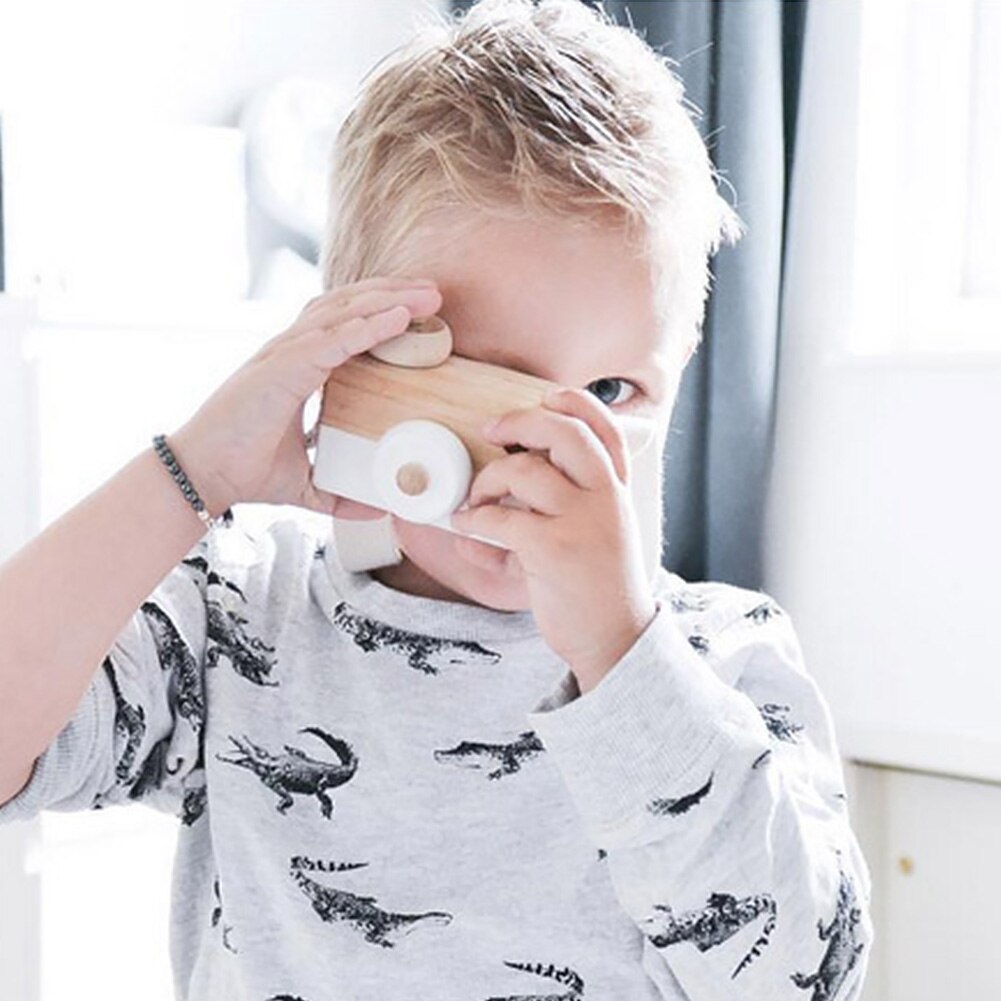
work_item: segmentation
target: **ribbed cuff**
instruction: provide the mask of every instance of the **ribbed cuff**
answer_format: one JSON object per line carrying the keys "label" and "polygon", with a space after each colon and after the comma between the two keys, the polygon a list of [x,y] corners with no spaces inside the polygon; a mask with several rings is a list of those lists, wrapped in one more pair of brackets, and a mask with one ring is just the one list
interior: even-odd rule
{"label": "ribbed cuff", "polygon": [[688,642],[667,602],[662,602],[654,618],[629,650],[591,690],[575,697],[576,683],[569,673],[526,716],[561,772],[591,838],[599,846],[642,840],[653,820],[646,806],[651,800],[685,792],[696,777],[705,782],[706,760],[716,761],[730,743],[768,743],[761,719],[749,700],[723,682]]}
{"label": "ribbed cuff", "polygon": [[19,794],[0,807],[0,824],[16,820],[30,820],[43,809],[65,797],[78,783],[83,770],[93,760],[95,743],[100,730],[99,687],[92,680],[72,716],[55,738],[36,760],[31,777]]}

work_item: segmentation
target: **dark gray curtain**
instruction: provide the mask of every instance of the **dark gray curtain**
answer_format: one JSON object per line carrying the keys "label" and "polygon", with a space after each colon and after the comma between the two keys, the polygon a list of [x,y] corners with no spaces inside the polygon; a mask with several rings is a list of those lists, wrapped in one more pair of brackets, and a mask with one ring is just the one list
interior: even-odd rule
{"label": "dark gray curtain", "polygon": [[[771,465],[779,337],[779,311],[788,187],[792,169],[801,59],[807,0],[608,0],[601,6],[621,24],[633,27],[655,49],[679,64],[672,67],[684,81],[687,97],[704,113],[699,125],[717,167],[733,188],[722,191],[746,223],[747,233],[735,247],[723,247],[713,261],[714,286],[707,307],[703,341],[683,376],[665,449],[664,565],[689,581],[713,580],[762,589],[762,542],[764,509]],[[473,0],[452,0],[456,9],[467,9]],[[596,0],[580,0],[597,7]]]}

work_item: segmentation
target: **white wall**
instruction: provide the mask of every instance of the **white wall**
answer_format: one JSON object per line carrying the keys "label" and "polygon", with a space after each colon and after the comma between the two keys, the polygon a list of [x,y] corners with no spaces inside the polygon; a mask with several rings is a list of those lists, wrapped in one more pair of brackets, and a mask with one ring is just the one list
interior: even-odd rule
{"label": "white wall", "polygon": [[811,390],[798,403],[785,402],[796,415],[796,439],[781,444],[770,575],[790,597],[801,628],[812,647],[812,663],[837,716],[845,722],[844,749],[924,767],[948,765],[947,770],[1001,776],[1001,635],[995,627],[999,595],[994,569],[1001,563],[1001,541],[996,522],[1001,506],[997,429],[1001,423],[1001,360],[989,365],[951,360],[932,368],[904,360],[879,365],[848,361],[819,363],[815,373],[785,366],[783,373]]}
{"label": "white wall", "polygon": [[109,115],[187,124],[232,125],[248,93],[293,73],[341,81],[352,86],[384,53],[407,38],[410,19],[425,9],[443,9],[441,0],[214,0],[178,0],[136,3],[132,0],[95,0],[84,4],[69,0],[13,0],[0,6],[0,106],[37,108],[38,114],[105,117]]}
{"label": "white wall", "polygon": [[[261,121],[260,101],[277,84],[291,77],[331,89],[332,118],[337,119],[366,72],[409,35],[412,27],[444,10],[445,0],[181,0],[170,2],[117,0],[11,0],[0,4],[0,115],[5,116],[7,287],[24,295],[38,287],[102,293],[110,287],[119,296],[162,278],[164,289],[185,288],[202,298],[225,298],[247,286],[246,257],[255,297],[272,287],[270,251],[287,244],[305,259],[315,260],[315,239],[289,227],[286,216],[269,212],[267,182],[257,167],[261,147],[286,139],[277,173],[292,203],[317,187],[313,157],[320,157],[316,101],[281,102],[282,116]],[[249,201],[244,211],[243,133],[234,131],[249,103],[257,107],[256,124],[246,142]],[[302,156],[313,170],[293,171]],[[239,233],[230,223],[235,216],[247,230]],[[116,215],[115,201],[126,208]]]}

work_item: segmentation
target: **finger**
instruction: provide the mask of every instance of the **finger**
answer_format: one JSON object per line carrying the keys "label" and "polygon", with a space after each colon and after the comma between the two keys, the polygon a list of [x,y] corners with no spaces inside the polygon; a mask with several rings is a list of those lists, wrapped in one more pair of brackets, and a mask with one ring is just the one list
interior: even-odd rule
{"label": "finger", "polygon": [[602,441],[586,421],[542,406],[511,411],[501,417],[497,427],[483,434],[487,440],[495,444],[516,443],[530,449],[548,450],[550,462],[576,485],[584,489],[598,489],[604,487],[616,473],[610,457]]}
{"label": "finger", "polygon": [[397,336],[405,331],[411,319],[411,312],[404,306],[398,305],[371,316],[358,317],[330,328],[314,328],[277,346],[269,352],[259,352],[256,359],[260,366],[274,366],[270,379],[301,403],[322,387],[329,378],[332,370],[342,365],[353,356],[362,354],[378,343]]}
{"label": "finger", "polygon": [[493,578],[502,575],[508,585],[524,583],[525,573],[516,551],[487,544],[458,534],[455,538],[455,551],[468,562],[489,572]]}
{"label": "finger", "polygon": [[303,313],[312,312],[330,303],[346,305],[354,296],[374,290],[383,290],[390,291],[418,287],[423,283],[421,279],[398,276],[373,276],[356,282],[338,286],[323,292],[308,301],[301,311]]}
{"label": "finger", "polygon": [[544,402],[544,406],[585,421],[604,446],[612,461],[616,474],[622,483],[626,483],[628,467],[628,449],[622,429],[616,422],[613,411],[592,394],[582,390],[564,388]]}
{"label": "finger", "polygon": [[301,334],[317,327],[329,327],[353,319],[378,313],[397,305],[406,306],[414,316],[431,316],[441,308],[443,298],[436,287],[404,287],[396,289],[378,289],[352,296],[345,301],[333,299],[317,305],[308,314],[304,312],[292,327]]}
{"label": "finger", "polygon": [[577,488],[562,472],[557,469],[540,452],[522,452],[491,461],[482,468],[471,484],[468,499],[469,507],[497,499],[509,494],[541,514],[555,515],[565,511],[572,502]]}
{"label": "finger", "polygon": [[485,504],[478,507],[453,512],[450,518],[451,525],[461,531],[481,536],[511,550],[519,551],[530,545],[543,521],[549,521],[548,516],[529,511],[496,504]]}
{"label": "finger", "polygon": [[476,565],[492,571],[502,570],[508,566],[508,558],[512,551],[462,535],[456,535],[454,543],[455,549],[463,558]]}
{"label": "finger", "polygon": [[308,431],[305,428],[304,415],[307,399],[304,399],[299,406],[291,426],[297,429],[297,437],[303,446],[308,447],[310,443],[310,437],[313,433],[312,429]]}
{"label": "finger", "polygon": [[316,488],[310,477],[304,489],[300,504],[313,511],[326,515],[334,515],[338,509],[339,496]]}
{"label": "finger", "polygon": [[[441,295],[435,286],[418,286],[401,282],[396,286],[356,296],[351,290],[358,286],[349,286],[325,293],[310,300],[290,326],[263,344],[257,352],[258,358],[269,358],[287,345],[289,341],[299,341],[305,336],[318,330],[328,332],[339,324],[348,320],[385,311],[396,305],[406,306],[411,312],[411,316],[432,316],[442,305]],[[371,279],[385,283],[390,279]]]}
{"label": "finger", "polygon": [[413,315],[405,306],[397,305],[369,316],[356,317],[332,328],[324,328],[314,331],[302,342],[316,347],[314,358],[322,367],[330,369],[338,366],[352,356],[363,353],[379,342],[398,335],[405,331]]}

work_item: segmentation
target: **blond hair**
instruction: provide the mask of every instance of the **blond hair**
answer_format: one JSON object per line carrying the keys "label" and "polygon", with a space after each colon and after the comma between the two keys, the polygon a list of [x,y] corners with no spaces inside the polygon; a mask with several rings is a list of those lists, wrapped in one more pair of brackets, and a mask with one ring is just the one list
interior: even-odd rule
{"label": "blond hair", "polygon": [[335,140],[332,155],[327,226],[320,260],[324,290],[377,274],[408,274],[406,262],[422,227],[444,219],[461,223],[472,210],[509,218],[546,218],[584,226],[614,226],[625,230],[637,252],[647,255],[661,273],[674,260],[671,308],[680,314],[692,340],[698,339],[711,279],[707,261],[723,242],[734,243],[742,233],[741,220],[717,191],[718,176],[686,105],[682,83],[663,57],[630,28],[618,26],[603,9],[594,10],[578,0],[482,0],[462,15],[430,15],[410,40],[371,69]]}

